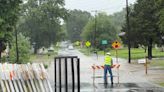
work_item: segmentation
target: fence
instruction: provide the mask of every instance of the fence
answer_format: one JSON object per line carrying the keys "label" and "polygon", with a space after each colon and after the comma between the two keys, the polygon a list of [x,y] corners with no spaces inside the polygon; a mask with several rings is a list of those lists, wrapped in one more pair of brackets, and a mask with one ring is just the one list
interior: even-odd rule
{"label": "fence", "polygon": [[[96,75],[96,70],[104,70],[104,65],[95,65],[95,63],[92,67],[93,73],[93,78],[92,76],[93,80],[93,85],[95,85],[95,79],[98,78],[103,78],[105,77],[101,75],[103,74],[99,75]],[[116,73],[117,71],[117,75],[113,75],[113,77],[117,77],[118,79],[118,84],[119,82],[119,70],[120,64],[115,64],[111,67],[114,69],[114,68],[117,69]],[[111,76],[106,76],[109,77]]]}
{"label": "fence", "polygon": [[4,63],[6,64],[0,64],[0,92],[53,92],[50,84],[47,78],[48,78],[48,76],[44,67],[43,64],[14,64],[10,64]]}
{"label": "fence", "polygon": [[76,56],[68,56],[66,57],[56,57],[55,60],[54,64],[55,68],[54,66],[55,70],[54,68],[55,72],[55,92],[76,92],[74,91],[80,92],[80,59]]}

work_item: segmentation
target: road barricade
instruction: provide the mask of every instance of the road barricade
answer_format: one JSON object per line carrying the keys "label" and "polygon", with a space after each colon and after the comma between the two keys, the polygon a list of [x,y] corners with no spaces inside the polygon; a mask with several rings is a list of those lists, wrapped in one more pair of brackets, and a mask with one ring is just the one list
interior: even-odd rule
{"label": "road barricade", "polygon": [[[97,65],[93,64],[95,65],[91,66],[93,71],[93,77],[92,75],[93,80],[93,84],[95,84],[95,79],[98,78],[104,78],[104,65]],[[117,75],[113,75],[113,77],[117,77],[118,80],[117,80],[119,84],[119,70],[120,64],[113,64],[112,67],[112,73],[114,69],[115,71],[116,69]],[[101,75],[96,75],[96,71],[101,71]],[[111,76],[107,76],[107,78],[109,77]],[[103,74],[102,72],[103,70]]]}
{"label": "road barricade", "polygon": [[35,64],[37,63],[31,64],[6,64],[8,63],[1,64],[0,62],[0,92],[53,92],[52,88],[51,87],[50,82],[48,80],[48,75],[43,65],[44,64]]}

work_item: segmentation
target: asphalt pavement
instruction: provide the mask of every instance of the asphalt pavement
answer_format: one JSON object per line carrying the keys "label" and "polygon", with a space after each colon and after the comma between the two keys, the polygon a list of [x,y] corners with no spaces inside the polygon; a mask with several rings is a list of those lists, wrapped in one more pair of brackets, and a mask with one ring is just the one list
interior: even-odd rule
{"label": "asphalt pavement", "polygon": [[[122,59],[118,59],[118,63],[120,64],[119,73],[119,79],[118,81],[118,77],[114,77],[114,84],[112,87],[109,80],[109,82],[108,85],[104,85],[103,80],[103,78],[97,78],[95,79],[95,83],[93,83],[93,71],[91,67],[93,65],[103,65],[104,57],[105,56],[100,56],[97,58],[95,54],[89,55],[87,56],[75,49],[74,50],[70,50],[66,48],[67,49],[63,49],[59,50],[59,55],[68,56],[78,56],[80,59],[80,76],[81,92],[164,92],[164,88],[161,87],[155,84],[154,84],[147,79],[147,75],[145,75],[144,68],[144,66],[142,65],[137,65],[129,64],[128,65],[127,60]],[[52,61],[49,68],[48,69],[49,79],[51,82],[53,88],[54,86],[54,63],[52,58]],[[103,76],[103,69],[99,69],[95,71],[95,76]],[[117,76],[118,75],[118,71],[117,69],[113,69],[113,75]],[[114,63],[116,64],[116,60],[113,56]],[[71,80],[69,80],[69,83],[71,83]],[[70,87],[69,87],[70,89],[72,88]],[[71,74],[70,75],[71,77]]]}

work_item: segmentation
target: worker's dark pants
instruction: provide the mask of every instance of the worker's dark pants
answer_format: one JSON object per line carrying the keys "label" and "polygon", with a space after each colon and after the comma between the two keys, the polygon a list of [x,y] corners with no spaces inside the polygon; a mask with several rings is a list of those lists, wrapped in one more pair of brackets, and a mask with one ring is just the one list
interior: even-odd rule
{"label": "worker's dark pants", "polygon": [[111,80],[111,83],[113,83],[113,76],[111,68],[112,67],[108,65],[104,65],[104,82],[107,83],[107,72],[109,71],[110,76]]}

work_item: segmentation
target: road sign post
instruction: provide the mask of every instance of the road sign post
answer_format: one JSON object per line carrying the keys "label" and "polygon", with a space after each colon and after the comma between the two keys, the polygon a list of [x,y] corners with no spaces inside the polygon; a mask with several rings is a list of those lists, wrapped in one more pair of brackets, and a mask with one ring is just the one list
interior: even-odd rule
{"label": "road sign post", "polygon": [[[121,45],[120,42],[116,41],[115,40],[112,44],[112,47],[115,49],[116,53],[116,61],[118,65],[118,47],[119,49]],[[118,73],[117,71],[118,79],[118,85],[119,83],[119,68],[117,68]]]}
{"label": "road sign post", "polygon": [[89,41],[88,40],[85,44],[88,49],[88,56],[90,51],[89,47],[91,46],[91,42]]}
{"label": "road sign post", "polygon": [[107,40],[102,40],[101,43],[104,47],[104,56],[105,54],[105,47],[108,43]]}
{"label": "road sign post", "polygon": [[145,56],[145,65],[144,63],[145,69],[145,73],[147,76],[148,72],[148,64],[150,64],[150,62],[148,62],[148,58],[149,57]]}

